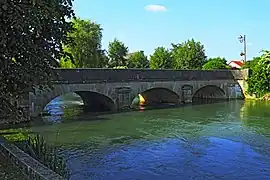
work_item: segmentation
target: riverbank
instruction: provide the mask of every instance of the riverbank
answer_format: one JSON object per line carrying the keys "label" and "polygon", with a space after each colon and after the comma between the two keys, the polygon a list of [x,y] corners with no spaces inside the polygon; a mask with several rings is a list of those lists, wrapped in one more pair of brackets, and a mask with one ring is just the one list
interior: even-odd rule
{"label": "riverbank", "polygon": [[270,93],[266,93],[268,94],[264,95],[264,100],[270,101]]}
{"label": "riverbank", "polygon": [[252,96],[248,94],[245,94],[245,99],[248,100],[263,100],[270,101],[270,93],[266,93],[263,97],[258,98],[254,95]]}
{"label": "riverbank", "polygon": [[0,174],[1,180],[29,180],[21,171],[12,164],[10,162],[0,151]]}

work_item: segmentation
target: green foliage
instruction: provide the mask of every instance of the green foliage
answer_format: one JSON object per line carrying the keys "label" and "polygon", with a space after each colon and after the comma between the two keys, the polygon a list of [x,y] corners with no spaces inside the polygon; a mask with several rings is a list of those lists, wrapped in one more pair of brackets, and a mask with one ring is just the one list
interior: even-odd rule
{"label": "green foliage", "polygon": [[110,42],[108,47],[109,67],[126,66],[128,65],[127,58],[126,58],[128,51],[128,47],[122,42],[116,39],[115,39],[111,42]]}
{"label": "green foliage", "polygon": [[132,53],[128,55],[128,67],[131,68],[148,68],[149,66],[149,62],[147,58],[148,57],[144,55],[144,51],[139,51]]}
{"label": "green foliage", "polygon": [[227,62],[225,58],[217,57],[215,58],[209,58],[207,62],[208,63],[205,63],[202,67],[203,70],[208,70],[223,69],[227,69],[231,68],[227,65]]}
{"label": "green foliage", "polygon": [[254,68],[261,58],[262,57],[254,57],[251,61],[247,61],[241,68],[241,69],[245,69],[248,68],[252,70],[253,68],[254,70]]}
{"label": "green foliage", "polygon": [[179,44],[172,44],[173,47],[171,51],[174,62],[174,68],[177,69],[201,69],[204,64],[205,64],[207,60],[206,58],[204,46],[199,42],[197,42],[193,39],[189,40]]}
{"label": "green foliage", "polygon": [[128,67],[126,66],[117,66],[113,67],[113,69],[128,69]]}
{"label": "green foliage", "polygon": [[150,68],[153,69],[171,69],[173,64],[173,60],[171,54],[169,50],[163,47],[159,47],[157,48],[156,48],[153,54],[153,55],[150,56]]}
{"label": "green foliage", "polygon": [[66,43],[66,35],[72,28],[71,23],[64,20],[74,16],[72,8],[72,0],[50,1],[42,1],[26,0],[22,1],[8,0],[2,0],[0,3],[0,22],[1,26],[0,31],[0,60],[1,64],[0,69],[0,116],[5,118],[14,119],[21,119],[22,116],[21,111],[17,104],[17,100],[27,93],[35,86],[43,87],[44,82],[49,82],[53,72],[52,71],[51,66],[63,55],[61,42]]}
{"label": "green foliage", "polygon": [[22,141],[18,141],[14,143],[26,153],[40,162],[52,170],[66,179],[70,179],[70,174],[66,164],[66,161],[60,156],[59,155],[57,150],[55,147],[48,145],[43,136],[37,134],[26,135],[26,140]]}
{"label": "green foliage", "polygon": [[270,52],[269,50],[267,51],[263,51],[263,53],[257,64],[256,64],[252,70],[252,73],[249,79],[248,80],[248,92],[251,94],[255,94],[257,98],[258,97],[262,97],[265,94],[270,92]]}
{"label": "green foliage", "polygon": [[76,68],[76,67],[72,62],[70,59],[65,58],[61,58],[61,59],[59,63],[61,68]]}
{"label": "green foliage", "polygon": [[[73,28],[72,32],[68,33],[68,37],[73,41],[64,45],[64,51],[72,55],[72,60],[68,57],[63,58],[62,61],[66,61],[67,63],[60,62],[61,67],[70,68],[76,67],[79,68],[91,68],[102,67],[107,64],[104,50],[101,49],[102,29],[100,25],[90,21],[91,20],[82,20],[78,18],[74,18],[72,21]],[[73,63],[75,65],[70,65]]]}

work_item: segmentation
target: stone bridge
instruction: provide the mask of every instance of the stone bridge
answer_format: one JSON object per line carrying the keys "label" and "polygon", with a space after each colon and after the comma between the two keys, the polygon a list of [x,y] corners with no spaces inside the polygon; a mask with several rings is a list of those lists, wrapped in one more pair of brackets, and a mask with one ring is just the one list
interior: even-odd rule
{"label": "stone bridge", "polygon": [[58,96],[73,92],[78,94],[82,98],[84,105],[92,109],[100,109],[114,111],[129,108],[134,98],[139,94],[143,96],[147,103],[171,103],[176,104],[192,102],[202,99],[222,99],[227,100],[231,99],[244,98],[242,90],[243,86],[238,84],[247,77],[247,70],[221,70],[211,71],[189,70],[161,70],[139,69],[55,69],[57,75],[53,80],[53,88],[45,91],[38,90],[34,93],[29,93],[28,105],[30,116],[34,117],[38,116],[49,102]]}

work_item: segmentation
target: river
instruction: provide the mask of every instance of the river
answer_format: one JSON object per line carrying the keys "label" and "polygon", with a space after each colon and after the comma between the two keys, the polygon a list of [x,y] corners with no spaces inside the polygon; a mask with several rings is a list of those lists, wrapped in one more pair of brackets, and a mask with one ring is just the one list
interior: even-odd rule
{"label": "river", "polygon": [[[66,116],[58,116],[58,118],[50,118],[45,121],[55,122],[49,125],[31,127],[31,131],[38,132],[45,136],[48,142],[60,148],[60,154],[68,160],[68,167],[71,173],[71,180],[93,179],[118,180],[134,179],[138,180],[159,179],[177,180],[181,179],[186,180],[192,179],[201,180],[205,179],[210,180],[218,179],[231,180],[235,179],[256,180],[270,180],[270,103],[257,101],[244,101],[240,100],[220,103],[188,106],[178,108],[151,110],[93,116],[82,114],[80,110],[64,109]],[[63,100],[59,99],[49,108],[58,109],[60,115],[66,105]],[[77,105],[72,104],[72,109]]]}

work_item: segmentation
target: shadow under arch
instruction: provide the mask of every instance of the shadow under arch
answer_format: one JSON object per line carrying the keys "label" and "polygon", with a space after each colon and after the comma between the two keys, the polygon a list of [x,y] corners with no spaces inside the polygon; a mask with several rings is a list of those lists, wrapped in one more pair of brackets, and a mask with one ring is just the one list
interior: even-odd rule
{"label": "shadow under arch", "polygon": [[76,91],[76,92],[82,99],[84,103],[85,108],[86,106],[87,111],[101,112],[108,111],[115,111],[116,109],[116,105],[114,101],[109,97],[103,94],[97,92],[89,91]]}
{"label": "shadow under arch", "polygon": [[221,88],[217,86],[213,85],[208,85],[199,89],[193,94],[192,98],[192,102],[193,104],[210,103],[224,101],[228,99],[226,96],[226,95],[225,91]]}
{"label": "shadow under arch", "polygon": [[[84,110],[88,112],[107,112],[114,111],[116,110],[116,106],[114,101],[109,97],[103,94],[97,92],[89,91],[76,91],[72,92],[67,92],[63,94],[58,94],[53,96],[47,100],[47,103],[45,102],[42,107],[42,110],[55,99],[60,96],[68,94],[73,93],[77,94],[81,99],[83,103]],[[77,99],[78,101],[78,98]]]}
{"label": "shadow under arch", "polygon": [[145,101],[144,105],[153,105],[168,104],[172,104],[176,105],[179,104],[180,100],[180,96],[175,92],[167,88],[159,87],[155,87],[142,92],[140,94],[143,98]]}

